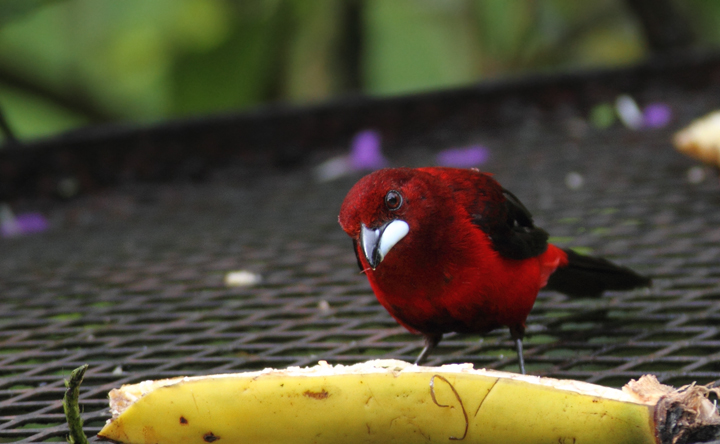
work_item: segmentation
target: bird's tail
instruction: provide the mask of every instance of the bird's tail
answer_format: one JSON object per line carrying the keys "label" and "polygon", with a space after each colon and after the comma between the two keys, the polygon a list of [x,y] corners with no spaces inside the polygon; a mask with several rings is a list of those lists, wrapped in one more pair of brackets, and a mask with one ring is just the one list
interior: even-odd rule
{"label": "bird's tail", "polygon": [[547,283],[546,288],[572,296],[585,297],[597,297],[607,290],[629,290],[641,287],[650,287],[651,279],[641,275],[626,267],[617,265],[603,258],[581,255],[569,249],[564,249],[568,260],[567,265],[558,267],[549,278]]}

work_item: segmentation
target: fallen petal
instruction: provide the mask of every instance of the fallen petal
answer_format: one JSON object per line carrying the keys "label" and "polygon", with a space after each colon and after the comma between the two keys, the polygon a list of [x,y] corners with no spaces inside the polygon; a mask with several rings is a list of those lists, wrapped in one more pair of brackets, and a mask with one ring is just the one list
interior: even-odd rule
{"label": "fallen petal", "polygon": [[349,157],[349,165],[352,170],[373,170],[385,167],[388,163],[382,154],[381,149],[381,139],[380,135],[377,131],[367,130],[356,134],[351,144],[351,149]]}
{"label": "fallen petal", "polygon": [[481,165],[487,162],[489,155],[489,151],[486,147],[480,146],[474,146],[466,148],[453,148],[444,150],[438,153],[436,159],[438,165],[452,167],[469,167]]}
{"label": "fallen petal", "polygon": [[650,128],[661,128],[669,124],[672,119],[672,110],[668,105],[661,103],[654,103],[646,106],[643,112],[644,125]]}

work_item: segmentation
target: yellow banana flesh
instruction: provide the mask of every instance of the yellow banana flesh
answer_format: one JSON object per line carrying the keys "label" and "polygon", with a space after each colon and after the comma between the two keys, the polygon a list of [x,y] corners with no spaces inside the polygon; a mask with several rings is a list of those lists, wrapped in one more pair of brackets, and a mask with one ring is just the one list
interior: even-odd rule
{"label": "yellow banana flesh", "polygon": [[393,360],[381,360],[350,366],[331,366],[323,362],[314,367],[171,379],[124,386],[110,393],[113,417],[100,432],[99,437],[125,443],[291,443],[445,443],[456,439],[471,443],[575,443],[656,443],[656,406],[659,396],[640,396],[630,390],[622,391],[576,381],[565,381],[493,371],[473,370],[471,363],[438,367],[420,367]]}

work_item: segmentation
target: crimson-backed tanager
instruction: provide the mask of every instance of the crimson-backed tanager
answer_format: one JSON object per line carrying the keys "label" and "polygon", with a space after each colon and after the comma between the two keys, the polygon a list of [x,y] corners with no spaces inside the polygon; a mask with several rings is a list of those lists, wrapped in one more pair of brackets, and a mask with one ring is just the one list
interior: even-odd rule
{"label": "crimson-backed tanager", "polygon": [[587,256],[549,244],[547,232],[534,225],[532,216],[520,200],[487,174],[474,169],[430,167],[383,169],[364,176],[349,192],[340,209],[339,223],[351,238],[360,269],[365,273],[378,300],[398,322],[411,332],[424,335],[425,345],[415,364],[422,363],[447,332],[484,334],[502,326],[508,327],[517,348],[520,370],[525,373],[522,346],[527,317],[541,288],[545,287],[573,296],[599,296],[604,290],[626,290],[650,285],[650,279],[601,258]]}

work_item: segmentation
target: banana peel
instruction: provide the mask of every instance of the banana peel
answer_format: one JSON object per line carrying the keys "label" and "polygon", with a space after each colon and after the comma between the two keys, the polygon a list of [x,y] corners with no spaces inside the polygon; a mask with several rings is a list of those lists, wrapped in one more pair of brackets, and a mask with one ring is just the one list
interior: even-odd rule
{"label": "banana peel", "polygon": [[720,111],[715,111],[691,123],[690,125],[676,133],[673,138],[673,142],[677,150],[696,159],[720,169]]}
{"label": "banana peel", "polygon": [[323,361],[313,367],[194,377],[184,377],[126,385],[109,393],[112,417],[100,432],[99,437],[121,443],[341,443],[446,443],[453,440],[471,443],[551,443],[555,444],[606,443],[687,443],[720,435],[720,414],[707,396],[718,388],[692,385],[677,390],[661,384],[652,376],[645,376],[618,390],[578,381],[560,380],[471,368],[472,364],[447,365],[440,367],[421,367],[394,360],[378,360],[349,366],[331,366]]}

